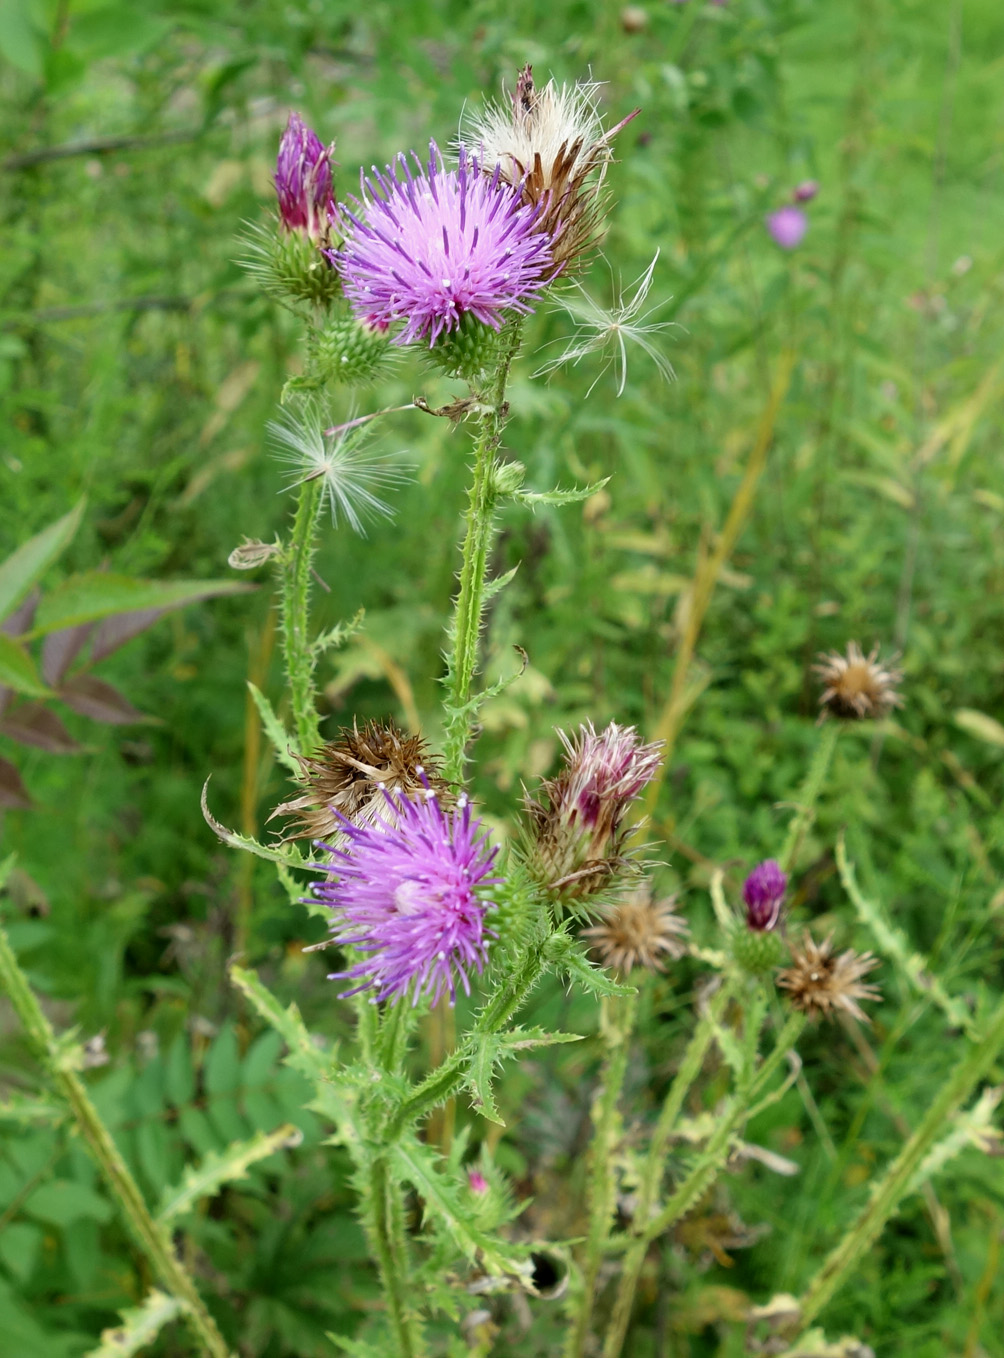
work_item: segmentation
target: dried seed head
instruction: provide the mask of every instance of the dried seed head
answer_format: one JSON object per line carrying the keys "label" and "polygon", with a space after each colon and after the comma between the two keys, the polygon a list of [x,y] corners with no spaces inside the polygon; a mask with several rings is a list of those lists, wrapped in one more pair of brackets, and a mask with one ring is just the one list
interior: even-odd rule
{"label": "dried seed head", "polygon": [[592,81],[558,87],[552,79],[541,89],[535,88],[529,64],[519,74],[511,104],[491,103],[471,117],[462,133],[462,141],[477,151],[485,173],[492,174],[497,166],[504,181],[519,188],[523,203],[539,210],[534,229],[549,234],[553,261],[568,272],[595,244],[602,229],[605,200],[603,185],[606,168],[612,157],[611,143],[614,136],[639,112],[635,110],[610,130],[605,130],[598,106],[599,84]]}
{"label": "dried seed head", "polygon": [[360,729],[357,725],[341,730],[338,739],[327,744],[313,757],[297,757],[301,772],[298,780],[303,790],[300,795],[277,806],[272,816],[294,816],[296,820],[285,836],[286,840],[304,838],[339,845],[345,837],[340,816],[358,826],[369,826],[376,818],[389,819],[393,810],[382,794],[382,788],[417,801],[427,797],[431,790],[446,807],[452,802],[448,785],[437,774],[435,759],[430,758],[422,737],[407,735],[390,723],[369,722]]}
{"label": "dried seed head", "polygon": [[870,1022],[857,1000],[879,1001],[882,997],[877,987],[860,980],[879,963],[871,953],[857,954],[851,949],[834,956],[831,935],[818,944],[806,932],[798,944],[791,944],[791,966],[779,974],[776,984],[789,992],[793,1006],[811,1018],[833,1017],[839,1009],[863,1022]]}
{"label": "dried seed head", "polygon": [[587,722],[574,737],[558,731],[566,753],[565,765],[554,778],[542,781],[539,800],[527,796],[523,802],[531,822],[531,843],[527,858],[534,875],[565,904],[580,903],[602,890],[629,863],[624,854],[627,831],[623,823],[628,807],[653,777],[661,758],[662,742],[642,744],[634,728],[611,723],[599,733]]}
{"label": "dried seed head", "polygon": [[895,657],[885,664],[879,662],[879,645],[874,646],[866,658],[857,642],[850,642],[845,655],[835,652],[820,655],[814,669],[825,685],[820,701],[822,707],[835,716],[853,720],[886,716],[894,708],[902,706],[902,699],[896,689],[903,676],[895,664]]}
{"label": "dried seed head", "polygon": [[591,946],[599,955],[603,964],[626,976],[636,967],[663,972],[665,958],[676,959],[684,955],[686,949],[681,939],[689,933],[689,926],[677,913],[675,896],[654,901],[649,887],[643,886],[615,905],[601,923],[582,931],[582,937],[591,940]]}

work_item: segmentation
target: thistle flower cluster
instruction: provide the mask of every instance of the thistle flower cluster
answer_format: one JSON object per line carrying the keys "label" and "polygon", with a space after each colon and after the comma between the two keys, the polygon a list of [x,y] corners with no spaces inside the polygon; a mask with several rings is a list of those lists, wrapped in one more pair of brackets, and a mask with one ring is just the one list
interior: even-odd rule
{"label": "thistle flower cluster", "polygon": [[417,800],[383,790],[386,812],[369,814],[369,824],[355,824],[337,811],[333,812],[344,838],[338,843],[317,842],[331,860],[313,866],[330,874],[312,886],[313,898],[331,909],[333,942],[362,951],[362,959],[344,971],[332,973],[329,979],[348,979],[356,983],[344,995],[370,991],[374,1002],[410,998],[413,1007],[424,1001],[435,1004],[445,992],[454,1003],[458,986],[470,994],[469,972],[482,973],[492,932],[485,922],[486,911],[495,903],[483,892],[502,879],[491,875],[497,853],[463,793],[454,810],[446,812],[430,787]]}
{"label": "thistle flower cluster", "polygon": [[784,946],[777,929],[788,878],[776,860],[770,859],[759,863],[746,878],[741,891],[746,912],[729,928],[729,949],[732,959],[741,970],[754,977],[767,976],[780,962],[784,954]]}
{"label": "thistle flower cluster", "polygon": [[331,256],[342,274],[345,293],[357,315],[373,323],[404,323],[394,342],[402,345],[426,339],[431,347],[443,332],[454,330],[466,315],[498,331],[505,315],[524,313],[553,273],[549,237],[533,231],[536,213],[521,205],[518,195],[502,181],[498,170],[489,178],[482,177],[480,164],[461,146],[457,170],[447,170],[438,147],[432,142],[427,166],[402,154],[382,173],[374,167],[369,178],[361,174],[361,198],[342,211],[347,231],[342,249]]}
{"label": "thistle flower cluster", "polygon": [[633,728],[611,723],[599,734],[589,722],[574,736],[558,731],[565,753],[564,766],[554,778],[543,781],[537,798],[523,798],[531,829],[526,855],[532,874],[563,903],[580,905],[601,892],[630,863],[625,854],[627,831],[624,821],[629,807],[653,777],[661,759],[662,742],[644,744]]}

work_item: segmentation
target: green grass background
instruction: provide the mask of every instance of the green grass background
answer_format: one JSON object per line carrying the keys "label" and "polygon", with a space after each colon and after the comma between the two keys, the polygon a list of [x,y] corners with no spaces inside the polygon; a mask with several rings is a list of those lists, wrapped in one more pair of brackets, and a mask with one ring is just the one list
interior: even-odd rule
{"label": "green grass background", "polygon": [[[794,893],[796,918],[868,948],[834,872],[833,843],[843,829],[861,881],[951,990],[979,1011],[1001,989],[1004,711],[1004,487],[1000,454],[1004,337],[1004,11],[995,0],[733,0],[729,5],[620,4],[216,2],[126,5],[110,0],[5,0],[0,6],[1,250],[0,255],[0,555],[88,496],[86,523],[53,576],[98,566],[153,577],[219,578],[242,535],[271,539],[291,507],[263,432],[298,354],[298,323],[256,294],[236,264],[240,228],[268,205],[277,136],[293,107],[337,146],[340,192],[351,191],[359,167],[455,134],[460,112],[531,60],[539,77],[600,79],[609,117],[643,110],[618,139],[610,230],[587,287],[607,300],[660,253],[651,295],[677,379],[668,387],[636,350],[623,397],[588,359],[544,383],[529,376],[571,326],[548,305],[533,320],[512,387],[508,445],[535,488],[612,478],[585,507],[506,511],[494,571],[521,567],[491,616],[485,672],[509,668],[515,643],[529,652],[529,672],[486,710],[475,789],[490,816],[511,827],[520,786],[553,766],[556,725],[614,719],[652,730],[665,703],[695,564],[724,522],[783,353],[796,361],[752,514],[711,600],[693,674],[700,687],[675,749],[651,836],[665,843],[659,886],[679,893],[698,939],[715,941],[706,888],[714,864],[733,874],[779,848],[791,799],[815,743],[813,654],[853,639],[903,650],[905,708],[881,740],[862,727],[843,739]],[[255,594],[193,607],[164,620],[99,671],[156,721],[115,729],[66,718],[88,751],[64,760],[1,740],[37,805],[3,817],[3,843],[23,872],[4,908],[13,941],[58,1022],[105,1034],[113,1059],[92,1081],[152,1197],[190,1156],[295,1111],[302,1091],[277,1066],[277,1045],[257,1035],[224,977],[235,945],[325,1033],[348,1028],[320,956],[301,953],[318,926],[289,907],[266,865],[236,860],[204,827],[197,794],[209,772],[220,819],[259,830],[288,787],[256,740],[244,697],[248,677],[281,699],[266,581]],[[843,1028],[810,1031],[802,1048],[817,1111],[794,1090],[752,1128],[756,1140],[800,1166],[790,1179],[746,1166],[649,1262],[632,1355],[741,1354],[743,1303],[802,1286],[956,1058],[958,1037],[885,966],[885,1000],[863,1050]],[[365,631],[323,670],[328,730],[357,716],[419,717],[432,738],[468,458],[464,432],[410,412],[387,418],[380,439],[408,453],[415,477],[366,540],[330,533],[318,558],[320,626],[366,609]],[[325,1329],[352,1334],[376,1299],[339,1152],[319,1149],[323,1130],[304,1114],[305,1146],[220,1197],[193,1227],[204,1290],[241,1353],[280,1358],[332,1353]],[[0,1327],[18,1355],[82,1355],[145,1283],[81,1148],[66,1130],[4,1126],[0,1154]],[[825,1316],[828,1333],[854,1332],[882,1355],[1002,1355],[1002,1163],[970,1149],[904,1209]],[[597,1042],[510,1069],[500,1095],[511,1126],[497,1157],[532,1203],[520,1221],[538,1237],[576,1234]],[[649,989],[629,1079],[634,1110],[646,1117],[672,1071],[696,974],[683,965]],[[530,1334],[503,1304],[495,1354],[554,1354],[564,1328],[559,1303],[533,1302]],[[767,236],[762,217],[808,177],[820,182],[804,244],[785,254]],[[449,397],[451,385],[410,359],[356,408]],[[592,1005],[543,989],[527,1021],[596,1030]],[[8,1090],[31,1090],[34,1077],[11,1018],[4,1017],[0,1074]],[[94,142],[92,150],[28,163],[35,150]],[[187,1353],[181,1331],[164,1334],[156,1352]]]}

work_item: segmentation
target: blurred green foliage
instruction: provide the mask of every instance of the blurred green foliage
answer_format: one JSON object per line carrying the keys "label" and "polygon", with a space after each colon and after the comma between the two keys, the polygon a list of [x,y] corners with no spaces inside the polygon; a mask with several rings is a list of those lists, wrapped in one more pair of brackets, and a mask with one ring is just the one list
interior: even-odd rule
{"label": "blurred green foliage", "polygon": [[[587,3],[208,0],[134,6],[115,0],[0,0],[3,252],[0,256],[0,558],[88,497],[87,517],[46,584],[89,569],[170,580],[219,578],[242,535],[270,540],[289,509],[262,431],[298,358],[297,322],[256,294],[237,266],[239,228],[267,205],[277,137],[292,107],[338,145],[340,194],[352,191],[356,168],[455,134],[462,104],[496,92],[526,60],[564,80],[594,74],[612,116],[643,109],[619,138],[610,235],[586,286],[607,301],[661,250],[652,293],[678,380],[668,388],[636,350],[623,397],[589,364],[530,381],[571,328],[559,310],[541,309],[514,378],[507,441],[535,489],[612,477],[585,506],[508,510],[494,571],[520,568],[490,618],[486,672],[510,669],[513,644],[529,652],[527,674],[485,709],[477,793],[492,816],[511,825],[520,784],[551,767],[555,724],[615,718],[653,729],[665,702],[697,557],[715,541],[739,482],[781,353],[797,358],[753,514],[718,585],[698,643],[698,695],[677,743],[651,836],[667,844],[661,885],[681,892],[698,939],[715,942],[705,887],[714,864],[734,873],[776,850],[814,738],[813,654],[855,638],[904,651],[906,707],[881,739],[858,727],[841,743],[796,895],[796,915],[869,947],[837,880],[831,846],[842,827],[861,882],[954,992],[978,1009],[1001,984],[1003,893],[1004,499],[999,456],[1004,276],[1001,240],[1004,12],[996,0],[732,0],[728,5]],[[58,1021],[105,1034],[113,1066],[93,1077],[94,1092],[151,1198],[176,1177],[182,1157],[286,1118],[305,1127],[304,1145],[257,1168],[199,1215],[191,1233],[204,1293],[241,1352],[271,1358],[333,1353],[324,1331],[349,1334],[376,1296],[338,1150],[322,1149],[298,1091],[225,982],[225,961],[237,946],[332,1036],[346,1023],[319,958],[301,953],[319,925],[289,908],[268,867],[224,852],[200,819],[197,791],[212,772],[214,808],[226,823],[258,831],[287,787],[260,744],[245,681],[281,698],[268,588],[171,614],[102,670],[158,723],[103,731],[66,719],[87,751],[64,759],[36,749],[18,763],[37,809],[6,814],[3,840],[21,868],[5,906],[12,940]],[[802,1049],[815,1107],[796,1089],[757,1121],[756,1140],[799,1165],[796,1178],[749,1165],[652,1257],[631,1354],[740,1354],[744,1300],[799,1289],[954,1059],[942,1019],[884,968],[885,1003],[863,1045],[839,1028],[810,1034]],[[325,671],[327,726],[389,712],[436,735],[437,685],[467,467],[462,434],[410,411],[386,421],[387,448],[408,448],[416,477],[365,541],[332,533],[318,560],[320,626],[366,609],[365,626]],[[64,1128],[9,1113],[0,1148],[0,1330],[20,1355],[82,1355],[146,1285],[81,1148]],[[935,1184],[936,1202],[913,1197],[826,1317],[829,1332],[853,1331],[880,1353],[999,1355],[1004,1291],[995,1263],[1004,1214],[1000,1165],[971,1149]],[[510,1129],[496,1156],[532,1203],[519,1222],[536,1238],[581,1231],[582,1160],[597,1047],[588,1042],[508,1067],[499,1098]],[[692,977],[686,963],[651,987],[629,1081],[637,1109],[653,1108],[677,1057],[675,1017],[690,1001]],[[520,1310],[500,1305],[499,1355],[555,1353],[564,1326],[558,1303],[537,1301],[529,1337]],[[769,239],[762,218],[808,178],[820,182],[803,245],[786,254]],[[363,398],[362,410],[451,395],[448,381],[410,362]],[[524,1021],[590,1032],[593,1005],[543,989]],[[34,1097],[35,1077],[5,1017],[0,1069],[7,1090]],[[183,1332],[167,1330],[155,1351],[185,1353]]]}

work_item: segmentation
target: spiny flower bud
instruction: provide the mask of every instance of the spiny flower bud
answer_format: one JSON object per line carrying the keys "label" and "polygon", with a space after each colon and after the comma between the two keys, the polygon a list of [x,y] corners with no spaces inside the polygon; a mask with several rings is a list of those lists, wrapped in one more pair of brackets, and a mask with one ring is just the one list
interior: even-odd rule
{"label": "spiny flower bud", "polygon": [[233,549],[228,558],[228,564],[235,570],[254,570],[282,552],[282,545],[277,541],[268,544],[260,540],[252,540],[245,537],[242,543]]}
{"label": "spiny flower bud", "polygon": [[861,983],[861,979],[879,963],[871,953],[858,954],[849,949],[838,956],[833,955],[832,934],[818,945],[807,932],[797,945],[791,946],[791,966],[778,975],[778,985],[787,991],[793,1006],[811,1018],[833,1018],[839,1009],[865,1023],[869,1021],[857,1000],[879,1000],[881,996],[877,986]]}
{"label": "spiny flower bud", "polygon": [[281,140],[277,160],[275,183],[281,222],[287,232],[305,234],[316,244],[327,243],[330,224],[335,212],[331,165],[334,144],[325,148],[316,134],[296,113],[291,113]]}
{"label": "spiny flower bud", "polygon": [[334,320],[323,329],[312,333],[308,340],[308,369],[306,377],[299,380],[299,386],[316,387],[332,381],[354,384],[375,380],[389,364],[396,351],[391,348],[387,323],[358,319],[348,312]]}
{"label": "spiny flower bud", "polygon": [[748,975],[759,978],[766,976],[780,964],[785,955],[784,942],[775,930],[758,931],[748,927],[744,922],[737,920],[731,927],[729,938],[729,951],[735,964]]}
{"label": "spiny flower bud", "polygon": [[336,740],[325,745],[312,757],[299,757],[301,795],[280,804],[270,816],[295,816],[294,826],[286,831],[285,840],[303,838],[337,844],[343,842],[345,821],[365,827],[378,818],[392,820],[395,803],[388,805],[382,793],[383,788],[416,800],[435,794],[447,806],[450,800],[450,788],[438,774],[434,760],[428,754],[422,737],[406,735],[392,723],[369,722],[360,729],[357,724],[342,730]]}
{"label": "spiny flower bud", "polygon": [[473,384],[497,367],[511,332],[508,325],[499,331],[477,319],[471,312],[463,313],[455,329],[442,333],[429,351],[430,358],[447,376],[461,378]]}
{"label": "spiny flower bud", "polygon": [[787,876],[775,859],[769,859],[757,865],[745,880],[742,890],[743,899],[747,907],[746,922],[749,929],[755,931],[768,931],[774,929],[778,921],[781,905],[787,885]]}
{"label": "spiny flower bud", "polygon": [[628,807],[653,777],[661,758],[662,742],[642,744],[634,728],[612,723],[599,734],[589,722],[574,736],[557,732],[566,752],[565,766],[556,777],[542,781],[539,799],[525,798],[524,804],[530,818],[532,840],[526,853],[531,872],[565,904],[581,903],[603,889],[619,871],[628,865],[624,853],[627,831],[623,823]]}
{"label": "spiny flower bud", "polygon": [[819,701],[825,711],[843,719],[856,720],[882,717],[903,704],[896,687],[903,675],[893,662],[879,663],[879,646],[875,645],[866,658],[858,643],[852,641],[848,646],[846,656],[836,652],[820,655],[814,669],[826,685]]}
{"label": "spiny flower bud", "polygon": [[650,886],[644,886],[613,906],[600,923],[582,931],[582,937],[590,940],[590,945],[599,955],[603,965],[612,968],[625,978],[636,967],[663,973],[665,958],[678,959],[687,951],[681,940],[689,931],[688,925],[677,913],[675,896],[654,901]]}

